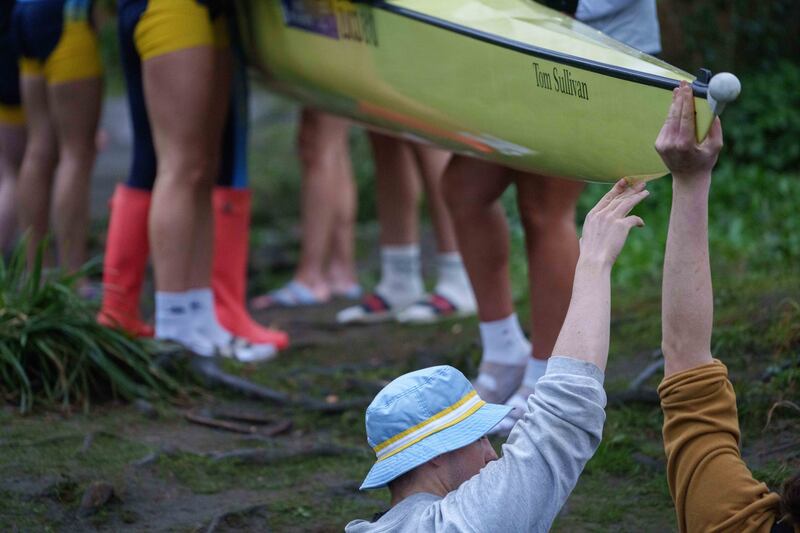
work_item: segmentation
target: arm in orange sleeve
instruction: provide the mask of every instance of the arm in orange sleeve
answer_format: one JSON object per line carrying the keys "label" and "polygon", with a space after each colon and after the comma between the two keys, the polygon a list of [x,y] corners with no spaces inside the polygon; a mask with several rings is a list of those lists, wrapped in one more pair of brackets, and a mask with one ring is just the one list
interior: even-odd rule
{"label": "arm in orange sleeve", "polygon": [[658,388],[664,417],[663,437],[667,461],[667,474],[670,493],[675,504],[680,532],[769,532],[779,514],[779,495],[769,491],[765,484],[756,480],[741,458],[739,447],[739,430],[735,394],[728,377],[726,367],[717,359],[711,363],[674,374],[664,379]]}

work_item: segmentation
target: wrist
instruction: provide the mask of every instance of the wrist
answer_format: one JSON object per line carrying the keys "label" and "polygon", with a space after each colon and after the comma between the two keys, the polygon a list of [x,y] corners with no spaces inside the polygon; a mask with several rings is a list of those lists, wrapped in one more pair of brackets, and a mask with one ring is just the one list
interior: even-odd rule
{"label": "wrist", "polygon": [[613,261],[611,258],[593,254],[581,253],[576,266],[576,276],[580,273],[585,275],[610,276],[613,265]]}
{"label": "wrist", "polygon": [[684,202],[699,203],[707,203],[710,193],[711,180],[693,179],[682,179],[674,179],[672,188],[673,192],[673,201],[680,200]]}
{"label": "wrist", "polygon": [[672,177],[673,189],[678,190],[709,190],[712,176],[710,171],[695,171],[693,172],[673,172]]}

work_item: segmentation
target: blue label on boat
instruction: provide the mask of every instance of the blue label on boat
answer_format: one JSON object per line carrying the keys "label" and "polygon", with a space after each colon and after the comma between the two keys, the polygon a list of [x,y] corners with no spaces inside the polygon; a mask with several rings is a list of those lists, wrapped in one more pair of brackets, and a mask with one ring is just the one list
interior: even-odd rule
{"label": "blue label on boat", "polygon": [[331,38],[338,39],[339,35],[336,14],[332,6],[332,2],[323,0],[282,0],[282,4],[285,23],[290,26],[326,36]]}
{"label": "blue label on boat", "polygon": [[284,16],[284,21],[286,25],[335,39],[352,41],[372,46],[378,46],[377,30],[371,7],[344,0],[281,0]]}

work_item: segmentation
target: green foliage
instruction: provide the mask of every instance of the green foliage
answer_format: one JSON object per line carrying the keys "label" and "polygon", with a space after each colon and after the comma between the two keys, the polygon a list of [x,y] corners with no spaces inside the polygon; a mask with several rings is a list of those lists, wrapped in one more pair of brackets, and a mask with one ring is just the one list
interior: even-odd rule
{"label": "green foliage", "polygon": [[78,403],[87,409],[91,401],[112,397],[134,398],[172,395],[180,390],[178,384],[154,365],[144,344],[118,331],[101,326],[95,320],[95,306],[79,297],[74,290],[74,285],[92,269],[91,264],[71,275],[56,272],[45,276],[42,267],[44,245],[40,246],[33,269],[26,270],[24,241],[16,249],[8,262],[0,261],[0,385],[4,399],[18,402],[20,411],[27,412],[36,404],[60,404],[64,409]]}
{"label": "green foliage", "polygon": [[727,110],[723,118],[725,128],[725,139],[728,156],[740,164],[757,165],[766,170],[780,172],[800,170],[800,93],[797,89],[800,84],[800,65],[784,61],[767,70],[758,71],[741,77],[743,91],[740,99]]}

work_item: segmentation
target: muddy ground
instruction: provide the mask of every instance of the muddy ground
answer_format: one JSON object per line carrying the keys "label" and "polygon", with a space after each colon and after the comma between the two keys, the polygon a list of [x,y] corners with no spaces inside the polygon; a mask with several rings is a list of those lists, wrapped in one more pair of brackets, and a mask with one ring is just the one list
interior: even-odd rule
{"label": "muddy ground", "polygon": [[[480,355],[474,318],[419,328],[389,324],[344,329],[335,325],[332,317],[345,301],[323,306],[296,310],[277,310],[257,314],[258,321],[287,329],[295,342],[278,360],[259,366],[223,363],[225,370],[296,397],[312,397],[328,407],[350,402],[353,407],[332,413],[245,399],[228,391],[205,389],[199,381],[190,381],[191,394],[181,402],[94,405],[89,413],[40,410],[23,418],[9,405],[0,410],[0,531],[338,531],[352,518],[369,516],[387,507],[387,491],[358,492],[358,485],[372,463],[363,428],[363,406],[385,382],[403,372],[435,364],[452,364],[473,376]],[[615,288],[611,354],[606,383],[610,399],[604,440],[553,528],[557,531],[674,531],[675,524],[665,478],[660,436],[661,413],[653,398],[659,372],[631,391],[630,386],[640,373],[657,362],[660,329],[658,283],[651,286]],[[771,273],[768,280],[737,275],[715,280],[717,291],[717,330],[714,347],[729,365],[740,399],[745,457],[758,476],[775,487],[789,472],[800,468],[800,420],[790,407],[774,407],[779,400],[797,400],[796,380],[785,372],[795,367],[800,348],[800,287],[794,274]],[[110,139],[99,166],[92,211],[100,226],[115,179],[126,173],[124,109],[117,100],[107,105],[104,119]],[[275,259],[276,246],[255,248],[254,263],[262,287],[276,281],[261,272]],[[197,424],[196,417],[214,418],[237,425],[225,429]],[[374,254],[364,253],[365,279],[374,278]],[[374,245],[374,231],[363,230],[365,250]],[[528,315],[523,298],[518,310],[524,321]]]}
{"label": "muddy ground", "polygon": [[[441,363],[454,364],[470,375],[479,357],[474,319],[413,329],[393,324],[344,329],[331,324],[337,304],[311,309],[267,312],[257,317],[263,322],[286,328],[297,342],[277,361],[259,366],[225,364],[225,369],[291,395],[312,397],[330,405],[351,400],[356,406],[343,412],[328,414],[301,408],[278,407],[267,402],[245,400],[227,392],[196,389],[187,403],[98,405],[88,415],[39,412],[22,418],[7,406],[0,416],[0,529],[10,531],[336,531],[353,517],[368,517],[387,506],[387,491],[359,492],[356,488],[372,462],[363,431],[363,403],[388,379],[410,369]],[[625,393],[631,380],[654,361],[655,343],[647,340],[656,324],[648,318],[657,300],[617,308],[608,381],[611,402],[603,443],[555,525],[555,531],[673,531],[675,526],[665,481],[663,455],[660,445],[661,412],[651,399],[658,377],[650,378],[636,395]],[[766,430],[763,409],[745,422],[744,452],[760,477],[774,483],[800,464],[800,434],[795,417],[778,409]],[[216,414],[252,419],[242,424],[255,433],[242,434],[192,423],[186,414]],[[768,365],[766,359],[750,369],[743,359],[733,358],[731,364],[736,386],[758,378]],[[100,482],[113,487],[113,498],[94,509],[81,502],[90,485]],[[276,436],[262,437],[259,432],[290,422],[292,427]]]}

